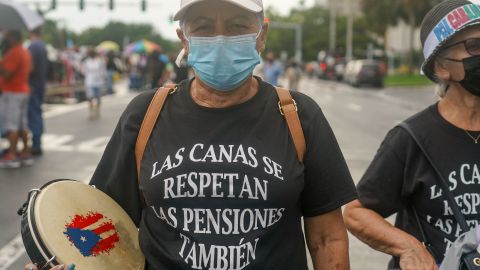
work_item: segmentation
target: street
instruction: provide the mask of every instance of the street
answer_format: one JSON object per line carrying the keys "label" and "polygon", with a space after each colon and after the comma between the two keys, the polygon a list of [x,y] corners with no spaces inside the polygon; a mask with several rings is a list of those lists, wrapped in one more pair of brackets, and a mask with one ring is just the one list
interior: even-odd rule
{"label": "street", "polygon": [[[46,182],[58,178],[74,179],[88,181],[97,163],[122,111],[134,95],[125,91],[103,99],[100,119],[96,121],[88,121],[87,103],[68,105],[48,105],[46,115],[46,133],[44,137],[44,154],[33,166],[15,170],[0,170],[0,228],[0,270],[20,270],[28,260],[23,249],[19,235],[20,227],[20,217],[15,213],[26,199],[28,190],[39,187]],[[432,87],[417,89],[386,89],[382,90],[366,88],[358,89],[342,84],[315,80],[305,79],[300,88],[320,104],[336,135],[355,181],[359,180],[371,160],[387,131],[396,124],[436,101]],[[351,270],[384,270],[389,257],[376,252],[362,244],[350,235],[350,252]]]}

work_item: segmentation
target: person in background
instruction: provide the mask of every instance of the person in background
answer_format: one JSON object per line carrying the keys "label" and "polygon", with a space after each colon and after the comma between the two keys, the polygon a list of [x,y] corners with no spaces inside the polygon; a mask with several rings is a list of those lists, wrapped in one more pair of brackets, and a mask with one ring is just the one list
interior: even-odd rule
{"label": "person in background", "polygon": [[263,67],[264,77],[265,81],[271,84],[271,85],[278,86],[278,80],[280,76],[285,72],[281,63],[275,59],[275,56],[273,52],[268,52],[266,56],[266,60],[264,63]]}
{"label": "person in background", "polygon": [[[6,52],[6,48],[5,44],[6,44],[4,37],[4,33],[0,28],[0,61]],[[4,129],[1,114],[0,116],[0,140],[5,136],[6,136]],[[6,149],[1,148],[1,145],[0,147],[0,158],[6,153]],[[0,101],[1,99],[2,90],[1,88],[2,82],[2,78],[0,75]],[[0,107],[0,112],[2,112],[2,110]]]}
{"label": "person in background", "polygon": [[[29,146],[28,133],[29,135],[27,114],[28,110],[28,103],[30,92],[30,88],[28,82],[29,75],[31,71],[31,56],[29,52],[22,47],[22,36],[20,31],[16,30],[11,30],[6,33],[5,41],[8,48],[0,64],[0,70],[1,84],[0,88],[3,92],[0,102],[0,115],[9,142],[9,148],[6,154],[0,158],[0,167],[5,168],[18,168],[24,165],[29,165],[33,162]],[[17,143],[20,137],[23,142],[23,150],[17,154]]]}
{"label": "person in background", "polygon": [[107,72],[107,94],[110,95],[114,93],[113,86],[113,79],[115,72],[119,71],[117,66],[115,62],[115,56],[113,51],[109,51],[107,54],[106,66]]}
{"label": "person in background", "polygon": [[159,87],[163,77],[165,70],[166,65],[165,64],[160,58],[160,54],[158,51],[154,51],[148,56],[147,65],[147,79],[150,85],[151,89],[155,89]]}
{"label": "person in background", "polygon": [[44,43],[41,38],[41,28],[38,28],[30,32],[30,45],[28,49],[32,58],[32,71],[29,78],[29,84],[31,89],[31,93],[28,108],[28,121],[30,130],[32,133],[32,142],[31,153],[35,156],[42,155],[41,139],[44,129],[44,123],[42,113],[42,106],[46,88],[48,66],[47,51]]}
{"label": "person in background", "polygon": [[302,70],[297,61],[293,60],[292,61],[287,69],[286,74],[286,76],[288,80],[288,88],[291,90],[298,91],[301,78],[302,74]]}
{"label": "person in background", "polygon": [[89,103],[89,119],[93,120],[99,117],[100,113],[101,95],[101,89],[104,85],[107,73],[105,64],[104,60],[100,57],[98,55],[94,49],[90,48],[88,52],[87,57],[83,64],[83,71],[85,78],[85,84],[86,96]]}
{"label": "person in background", "polygon": [[[478,211],[480,188],[479,182],[480,154],[480,17],[468,17],[463,21],[451,21],[461,12],[479,11],[479,5],[465,0],[446,0],[437,5],[425,16],[421,28],[421,39],[424,50],[425,61],[422,67],[424,74],[437,85],[440,101],[411,117],[400,126],[396,126],[387,134],[376,155],[357,187],[359,198],[346,206],[344,214],[346,225],[353,234],[376,250],[392,255],[388,269],[417,270],[436,270],[450,251],[455,252],[458,245],[454,242],[466,233],[452,213],[454,205],[450,205],[447,193],[452,195],[471,229],[477,226],[480,216]],[[396,221],[394,226],[383,218],[396,214]],[[415,134],[425,151],[423,151],[411,134]],[[456,29],[438,34],[438,29],[447,29]],[[441,269],[456,270],[460,268],[454,267]],[[442,180],[449,188],[442,188]],[[425,152],[431,157],[431,161],[426,157]],[[434,168],[433,163],[438,167],[438,173]],[[405,124],[412,130],[405,129]]]}

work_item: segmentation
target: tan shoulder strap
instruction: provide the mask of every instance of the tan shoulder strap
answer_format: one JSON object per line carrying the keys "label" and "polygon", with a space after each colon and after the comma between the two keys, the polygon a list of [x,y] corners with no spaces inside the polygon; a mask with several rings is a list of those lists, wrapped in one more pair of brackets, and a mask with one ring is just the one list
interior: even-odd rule
{"label": "tan shoulder strap", "polygon": [[297,105],[295,101],[288,90],[276,87],[276,90],[279,100],[278,106],[281,114],[284,115],[297,152],[298,160],[303,163],[306,150],[306,144],[304,135],[299,116],[298,115],[298,110]]}
{"label": "tan shoulder strap", "polygon": [[[158,89],[155,94],[148,108],[140,128],[135,147],[135,153],[137,173],[137,179],[139,185],[140,183],[140,178],[141,164],[146,146],[162,109],[168,95],[174,93],[177,89],[176,85],[170,84],[172,85],[166,85]],[[143,196],[140,190],[141,199],[143,200]]]}

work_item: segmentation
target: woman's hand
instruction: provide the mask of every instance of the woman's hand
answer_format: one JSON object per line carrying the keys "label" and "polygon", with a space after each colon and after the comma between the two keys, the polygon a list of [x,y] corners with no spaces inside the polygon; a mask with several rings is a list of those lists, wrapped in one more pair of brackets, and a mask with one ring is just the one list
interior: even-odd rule
{"label": "woman's hand", "polygon": [[[59,265],[52,268],[49,269],[51,270],[73,270],[75,269],[75,265],[73,264],[69,264],[71,265]],[[25,266],[24,270],[39,270],[39,269],[36,265],[32,264],[29,264]]]}
{"label": "woman's hand", "polygon": [[356,200],[346,206],[344,214],[345,223],[352,234],[371,247],[377,250],[400,258],[400,266],[402,270],[437,270],[438,268],[433,258],[426,248],[413,236],[395,227],[374,211],[363,206],[360,201]]}
{"label": "woman's hand", "polygon": [[400,268],[403,270],[438,270],[438,266],[437,266],[435,261],[432,256],[424,246],[420,244],[418,244],[413,247],[406,250],[400,255]]}

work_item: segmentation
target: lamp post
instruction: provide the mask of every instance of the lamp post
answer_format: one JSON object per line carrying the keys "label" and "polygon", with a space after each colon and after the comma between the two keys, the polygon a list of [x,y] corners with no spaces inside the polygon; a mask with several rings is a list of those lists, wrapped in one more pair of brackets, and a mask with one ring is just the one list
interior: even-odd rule
{"label": "lamp post", "polygon": [[294,30],[296,34],[295,39],[295,58],[299,63],[302,62],[303,58],[302,47],[303,49],[303,27],[301,23],[295,23],[275,22],[270,22],[268,27],[272,28],[285,29]]}
{"label": "lamp post", "polygon": [[336,47],[336,17],[337,11],[336,4],[336,0],[331,0],[329,1],[330,13],[329,33],[329,47],[330,51],[334,51]]}
{"label": "lamp post", "polygon": [[354,15],[354,10],[352,4],[352,0],[347,0],[347,5],[349,9],[349,14],[347,17],[347,24],[346,45],[346,53],[345,55],[347,62],[353,59],[353,33]]}

